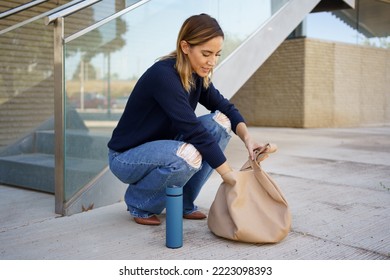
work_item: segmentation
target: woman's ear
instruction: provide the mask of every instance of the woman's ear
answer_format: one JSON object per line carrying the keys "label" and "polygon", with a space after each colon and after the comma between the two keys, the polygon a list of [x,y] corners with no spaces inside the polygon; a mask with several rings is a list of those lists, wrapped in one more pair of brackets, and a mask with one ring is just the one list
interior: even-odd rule
{"label": "woman's ear", "polygon": [[190,46],[189,45],[185,40],[182,40],[180,43],[181,50],[182,50],[184,54],[188,54]]}

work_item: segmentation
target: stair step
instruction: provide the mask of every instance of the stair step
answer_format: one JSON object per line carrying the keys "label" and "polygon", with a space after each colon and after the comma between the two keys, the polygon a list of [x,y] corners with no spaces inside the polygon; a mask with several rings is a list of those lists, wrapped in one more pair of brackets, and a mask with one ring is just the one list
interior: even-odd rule
{"label": "stair step", "polygon": [[[10,185],[18,186],[50,193],[54,193],[55,180],[54,179],[54,155],[37,153],[32,154],[24,154],[0,157],[0,183]],[[68,157],[65,161],[67,168],[67,196],[77,191],[80,186],[83,186],[96,176],[96,175],[107,166],[107,161]]]}
{"label": "stair step", "polygon": [[[107,157],[107,148],[106,144],[110,138],[106,135],[102,135],[84,131],[82,130],[68,130],[66,137],[67,143],[77,143],[77,145],[68,144],[68,147],[66,148],[68,156],[95,159],[105,160]],[[36,132],[35,152],[40,153],[50,154],[54,154],[55,147],[54,130],[42,130]]]}

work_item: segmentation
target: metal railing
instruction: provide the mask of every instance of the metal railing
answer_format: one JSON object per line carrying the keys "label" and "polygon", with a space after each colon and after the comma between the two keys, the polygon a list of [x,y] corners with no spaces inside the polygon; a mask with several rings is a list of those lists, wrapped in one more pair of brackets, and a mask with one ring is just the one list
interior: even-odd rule
{"label": "metal railing", "polygon": [[[2,30],[0,30],[0,35],[4,34],[21,27],[40,19],[41,18],[47,17],[49,15],[65,9],[72,6],[84,1],[85,0],[74,0],[65,4],[46,12],[18,23],[11,26]],[[22,10],[16,11],[12,14],[15,14],[19,12],[26,10],[24,9]],[[0,14],[0,15],[4,15],[2,14],[4,13]],[[28,6],[31,7],[33,6]]]}
{"label": "metal railing", "polygon": [[50,0],[36,0],[32,1],[14,8],[8,10],[2,13],[0,13],[0,19],[3,18],[7,17],[12,15],[30,8],[37,5],[41,4],[41,3],[49,1]]}
{"label": "metal railing", "polygon": [[59,18],[62,18],[70,15],[81,10],[90,6],[98,2],[103,1],[101,0],[84,0],[79,3],[52,13],[47,16],[45,20],[45,24],[47,25]]}
{"label": "metal railing", "polygon": [[80,31],[65,38],[65,43],[69,42],[101,26],[114,19],[118,18],[124,14],[128,13],[129,12],[150,1],[151,0],[142,0],[126,8],[121,11],[114,14]]}

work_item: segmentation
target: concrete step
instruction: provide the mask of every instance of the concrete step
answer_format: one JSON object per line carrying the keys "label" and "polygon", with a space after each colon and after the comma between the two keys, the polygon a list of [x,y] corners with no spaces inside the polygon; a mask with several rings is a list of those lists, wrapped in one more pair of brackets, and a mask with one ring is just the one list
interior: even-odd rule
{"label": "concrete step", "polygon": [[[106,145],[109,139],[109,136],[101,134],[91,133],[87,131],[83,130],[67,130],[66,135],[66,152],[67,156],[94,159],[107,160],[107,147]],[[35,141],[33,151],[37,153],[54,154],[55,148],[55,135],[53,130],[43,130],[35,132]]]}
{"label": "concrete step", "polygon": [[[25,154],[6,156],[0,158],[0,183],[3,184],[17,186],[46,192],[50,193],[54,193],[55,180],[54,179],[54,155],[39,153],[34,153],[30,154]],[[65,160],[66,164],[67,174],[66,178],[68,187],[66,191],[66,196],[70,196],[78,190],[80,186],[83,186],[95,177],[107,164],[107,160],[101,160],[81,158],[67,157]]]}

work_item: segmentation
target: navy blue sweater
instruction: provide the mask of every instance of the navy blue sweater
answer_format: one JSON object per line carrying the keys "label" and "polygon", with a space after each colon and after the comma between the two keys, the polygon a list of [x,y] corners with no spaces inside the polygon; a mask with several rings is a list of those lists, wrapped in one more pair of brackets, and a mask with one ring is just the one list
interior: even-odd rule
{"label": "navy blue sweater", "polygon": [[194,73],[196,85],[189,94],[184,88],[175,67],[175,59],[169,59],[156,62],[139,79],[130,96],[124,111],[116,127],[113,131],[112,137],[108,144],[109,148],[118,152],[122,152],[147,142],[158,140],[174,139],[178,135],[183,135],[183,141],[194,145],[201,154],[203,158],[214,169],[226,161],[225,156],[214,139],[197,118],[195,111],[198,102],[212,112],[218,110],[227,115],[232,124],[232,129],[235,133],[237,124],[245,121],[238,110],[216,90],[211,83],[207,90],[203,86],[203,79]]}

